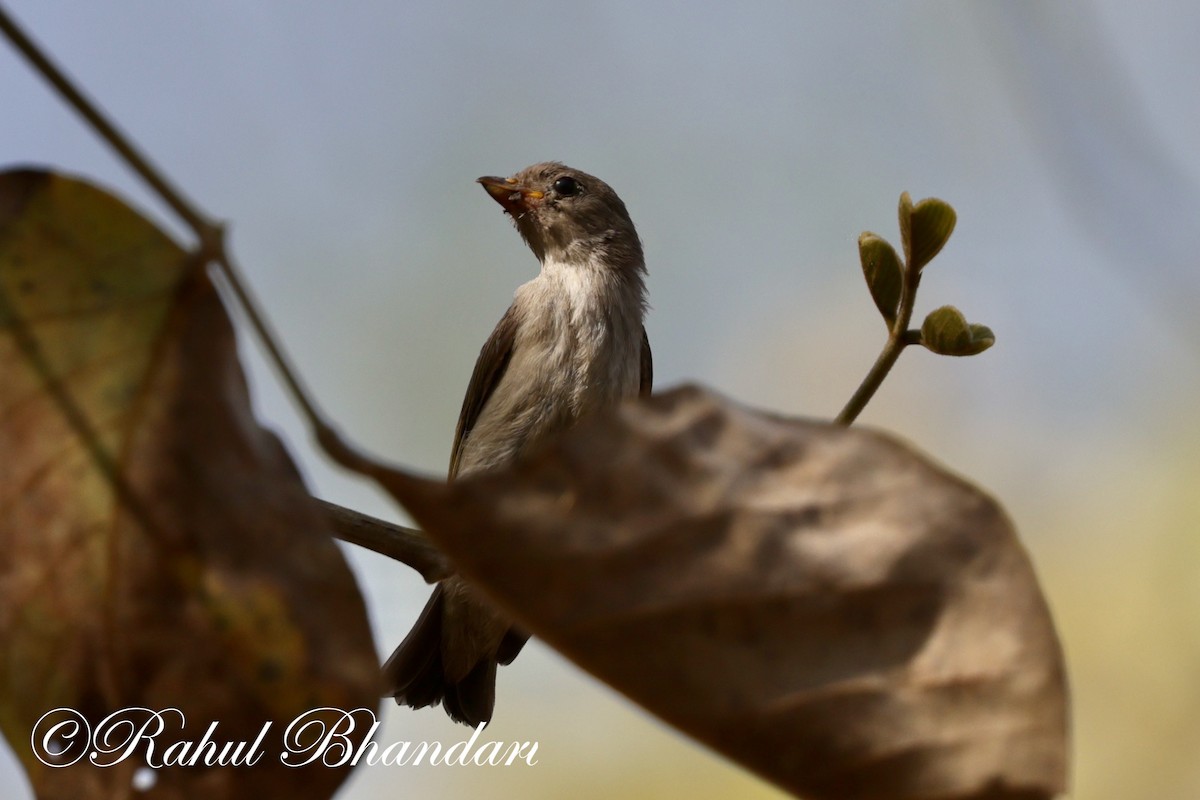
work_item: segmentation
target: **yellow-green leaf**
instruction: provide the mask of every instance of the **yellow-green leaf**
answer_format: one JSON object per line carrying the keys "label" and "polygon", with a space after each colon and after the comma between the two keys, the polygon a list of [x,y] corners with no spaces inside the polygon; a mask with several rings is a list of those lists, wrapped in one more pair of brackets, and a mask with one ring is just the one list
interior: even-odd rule
{"label": "yellow-green leaf", "polygon": [[906,264],[911,265],[912,261],[911,220],[913,205],[909,193],[905,191],[900,195],[898,214],[902,248]]}
{"label": "yellow-green leaf", "polygon": [[73,767],[49,768],[31,750],[31,729],[47,710],[71,708],[93,729],[103,716],[130,707],[181,709],[187,725],[166,730],[159,745],[198,737],[215,721],[222,741],[253,740],[265,722],[272,722],[266,756],[253,768],[159,770],[155,797],[330,797],[345,776],[345,770],[284,768],[278,761],[282,731],[292,717],[317,706],[374,706],[377,697],[375,656],[361,595],[281,442],[254,421],[231,325],[203,266],[120,200],[82,181],[40,170],[0,172],[0,608],[0,728],[20,758],[39,798],[123,797],[144,752],[104,770],[89,764],[85,739],[69,740],[66,759],[83,756]]}
{"label": "yellow-green leaf", "polygon": [[953,306],[943,306],[930,313],[924,321],[921,330],[921,344],[933,352],[944,355],[957,356],[966,356],[978,354],[992,346],[996,337],[988,327],[978,324],[969,324],[961,312]]}
{"label": "yellow-green leaf", "polygon": [[912,206],[910,200],[908,216],[909,244],[906,250],[909,269],[919,271],[940,252],[952,234],[956,223],[956,212],[947,202],[934,198],[927,198]]}
{"label": "yellow-green leaf", "polygon": [[877,307],[890,327],[895,321],[900,300],[902,287],[902,269],[899,258],[890,243],[873,233],[865,232],[858,239],[862,269],[872,297]]}

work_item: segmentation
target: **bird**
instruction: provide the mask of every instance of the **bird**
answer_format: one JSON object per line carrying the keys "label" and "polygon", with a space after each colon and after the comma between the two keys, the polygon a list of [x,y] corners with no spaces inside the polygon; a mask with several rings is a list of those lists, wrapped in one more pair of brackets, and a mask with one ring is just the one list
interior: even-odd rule
{"label": "bird", "polygon": [[[535,164],[507,177],[484,176],[477,181],[511,218],[522,239],[540,263],[539,275],[517,288],[512,302],[483,346],[472,372],[457,424],[449,465],[449,481],[482,471],[498,469],[535,450],[591,413],[652,392],[653,361],[644,321],[648,309],[644,249],[625,205],[609,185],[589,174],[554,161]],[[529,636],[456,575],[438,583],[410,632],[382,666],[385,694],[414,709],[440,704],[452,719],[475,728],[492,720],[497,666],[512,663]]]}

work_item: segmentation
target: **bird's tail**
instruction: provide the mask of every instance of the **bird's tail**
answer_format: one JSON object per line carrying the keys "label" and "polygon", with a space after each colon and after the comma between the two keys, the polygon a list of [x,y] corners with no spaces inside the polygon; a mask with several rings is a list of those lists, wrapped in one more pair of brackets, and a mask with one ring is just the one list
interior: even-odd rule
{"label": "bird's tail", "polygon": [[446,622],[445,617],[446,592],[442,584],[438,584],[412,629],[382,667],[385,695],[394,697],[398,703],[416,708],[441,704],[453,720],[475,727],[491,720],[495,701],[495,685],[497,665],[511,663],[527,640],[527,635],[514,628],[506,632],[497,653],[483,654],[462,679],[453,682],[447,677],[443,658]]}

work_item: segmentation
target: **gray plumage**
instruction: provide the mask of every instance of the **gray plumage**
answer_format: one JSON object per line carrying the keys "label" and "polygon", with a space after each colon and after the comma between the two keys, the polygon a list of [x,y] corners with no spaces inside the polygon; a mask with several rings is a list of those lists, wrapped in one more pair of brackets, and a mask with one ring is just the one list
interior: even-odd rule
{"label": "gray plumage", "polygon": [[[646,309],[643,248],[623,203],[612,189],[597,178],[553,161],[530,166],[510,178],[479,178],[485,189],[512,217],[523,239],[541,262],[541,273],[516,291],[513,302],[481,350],[462,406],[450,462],[449,479],[481,470],[497,468],[534,449],[587,414],[626,398],[651,392],[652,359],[642,320]],[[419,708],[441,702],[452,719],[474,726],[492,719],[496,665],[512,662],[527,638],[462,580],[454,576],[439,584],[407,637],[382,667],[388,693],[400,703]]]}

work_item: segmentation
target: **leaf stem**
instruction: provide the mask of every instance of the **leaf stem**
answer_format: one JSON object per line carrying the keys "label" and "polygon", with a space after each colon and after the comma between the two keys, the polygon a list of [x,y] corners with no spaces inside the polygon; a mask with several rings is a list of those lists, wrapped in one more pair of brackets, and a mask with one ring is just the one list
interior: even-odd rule
{"label": "leaf stem", "polygon": [[836,417],[835,423],[845,426],[852,424],[874,395],[906,346],[920,342],[920,330],[908,330],[914,308],[916,294],[920,279],[920,271],[909,268],[907,262],[902,272],[901,294],[896,317],[890,328],[888,339],[872,367],[853,395]]}

